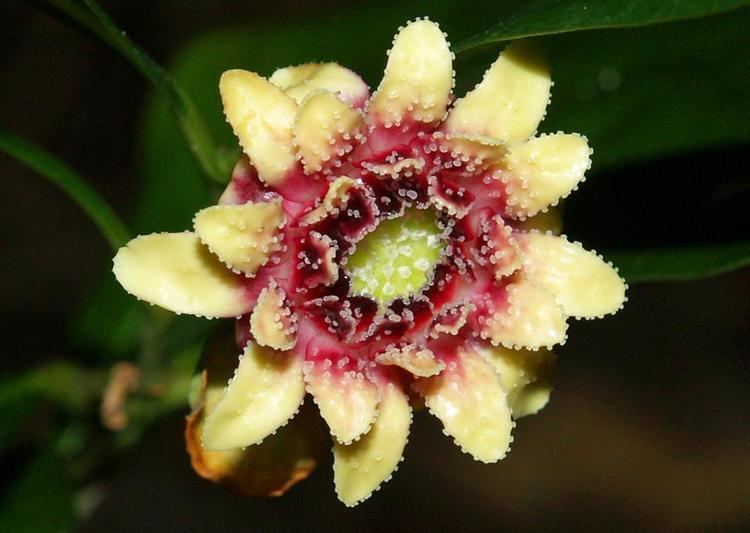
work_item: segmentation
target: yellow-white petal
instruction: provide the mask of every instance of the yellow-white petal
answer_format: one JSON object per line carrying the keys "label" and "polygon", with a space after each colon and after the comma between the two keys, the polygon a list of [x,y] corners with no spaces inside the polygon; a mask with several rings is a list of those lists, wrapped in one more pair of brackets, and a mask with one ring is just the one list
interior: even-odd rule
{"label": "yellow-white petal", "polygon": [[508,207],[509,214],[518,217],[532,216],[569,195],[584,178],[584,173],[590,168],[592,151],[589,147],[585,138],[577,134],[568,134],[559,133],[551,135],[544,135],[511,147],[505,159],[505,165],[511,175],[507,181]]}
{"label": "yellow-white petal", "polygon": [[482,337],[487,338],[494,344],[516,349],[521,348],[537,349],[543,347],[549,347],[565,341],[567,328],[566,315],[551,293],[526,279],[522,278],[508,286],[508,304],[506,309],[497,312],[486,318],[484,326],[481,332]]}
{"label": "yellow-white petal", "polygon": [[411,422],[411,409],[407,395],[394,384],[388,384],[382,389],[379,413],[371,429],[364,437],[350,445],[335,443],[333,448],[334,462],[334,481],[338,498],[348,506],[353,506],[366,499],[384,482],[389,480],[396,469],[403,455],[403,451],[408,439],[409,429]]}
{"label": "yellow-white petal", "polygon": [[301,104],[293,128],[293,136],[306,173],[318,172],[329,168],[339,161],[340,157],[351,151],[358,142],[363,124],[362,115],[343,102],[332,93],[324,90],[318,90],[308,94]]}
{"label": "yellow-white petal", "polygon": [[277,69],[268,80],[281,89],[298,103],[302,102],[310,92],[322,89],[336,94],[339,98],[353,107],[358,107],[363,104],[369,94],[369,89],[361,77],[352,71],[335,63],[310,63],[294,66]]}
{"label": "yellow-white petal", "polygon": [[547,64],[540,48],[532,42],[520,41],[509,45],[486,72],[481,82],[470,92],[456,103],[450,112],[444,128],[448,132],[459,132],[481,135],[495,138],[510,144],[525,140],[534,132],[544,116],[550,93],[551,81]]}
{"label": "yellow-white petal", "polygon": [[220,89],[225,114],[244,150],[251,160],[261,179],[270,185],[280,183],[296,162],[296,158],[292,140],[292,129],[297,111],[297,104],[279,88],[255,73],[242,70],[230,70],[223,73],[220,80]]}
{"label": "yellow-white petal", "polygon": [[209,317],[235,317],[250,311],[251,303],[245,296],[243,279],[227,269],[201,242],[196,234],[190,232],[143,235],[132,240],[124,247],[120,248],[113,261],[113,271],[119,283],[131,294],[141,299],[174,312]]}
{"label": "yellow-white petal", "polygon": [[198,212],[194,219],[195,230],[203,243],[223,262],[234,271],[250,276],[267,262],[269,255],[281,249],[281,238],[279,231],[285,221],[280,201],[248,203],[238,205],[217,205],[206,208]]}
{"label": "yellow-white petal", "polygon": [[305,378],[307,387],[336,440],[345,444],[355,441],[368,431],[376,418],[379,395],[378,387],[361,372],[350,370],[346,371],[332,367],[330,360],[316,363],[309,361],[305,363]]}
{"label": "yellow-white petal", "polygon": [[261,291],[250,318],[250,331],[258,344],[279,350],[289,350],[295,346],[297,338],[297,317],[286,301],[286,292],[273,281],[270,285]]}
{"label": "yellow-white petal", "polygon": [[227,450],[252,445],[260,442],[287,422],[298,410],[304,398],[305,387],[302,369],[302,359],[286,352],[278,352],[250,342],[240,357],[238,367],[219,401],[206,418],[203,436],[203,444],[205,448],[213,450]]}
{"label": "yellow-white petal", "polygon": [[508,402],[514,417],[517,418],[538,412],[547,403],[551,389],[551,369],[554,363],[555,357],[551,351],[544,349],[535,351],[527,350],[514,350],[499,346],[489,346],[479,349],[480,354],[491,363],[500,377],[501,384],[508,395]]}
{"label": "yellow-white petal", "polygon": [[521,389],[510,404],[512,409],[514,418],[521,418],[527,416],[536,414],[548,404],[552,390],[552,386],[549,379],[545,378],[528,385]]}
{"label": "yellow-white petal", "polygon": [[446,433],[452,436],[463,451],[469,453],[477,460],[489,463],[498,461],[505,456],[510,446],[513,423],[506,393],[501,385],[500,378],[491,365],[473,350],[461,349],[456,361],[448,364],[445,370],[438,376],[418,380],[414,386],[424,398],[425,404],[432,414],[439,418],[443,424]]}
{"label": "yellow-white petal", "polygon": [[409,24],[398,33],[394,41],[380,86],[372,98],[369,108],[369,114],[373,122],[399,124],[408,116],[419,122],[434,123],[443,119],[453,83],[452,62],[452,55],[443,33],[436,24],[428,20],[421,20]]}
{"label": "yellow-white petal", "polygon": [[553,295],[558,303],[568,315],[584,318],[595,318],[619,310],[625,302],[626,286],[614,268],[594,253],[586,250],[579,243],[571,243],[565,237],[535,233],[523,234],[518,232],[517,239],[524,251],[524,270],[529,280],[543,287]]}

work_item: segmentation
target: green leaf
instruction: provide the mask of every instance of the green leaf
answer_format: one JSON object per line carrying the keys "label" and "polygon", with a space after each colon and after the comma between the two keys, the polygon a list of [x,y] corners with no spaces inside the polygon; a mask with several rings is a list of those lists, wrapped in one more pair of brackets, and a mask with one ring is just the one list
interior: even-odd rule
{"label": "green leaf", "polygon": [[[458,42],[454,49],[459,53],[478,46],[520,38],[586,30],[639,26],[705,16],[750,5],[747,0],[703,0],[699,1],[663,0],[598,0],[593,2],[586,0],[533,0],[516,3],[513,7],[483,12],[484,22],[480,26],[492,25],[486,29]],[[473,11],[478,10],[477,6],[472,6]]]}
{"label": "green leaf", "polygon": [[106,12],[93,0],[47,0],[47,4],[53,9],[89,31],[112,47],[158,89],[170,107],[176,118],[188,147],[206,176],[224,184],[231,169],[215,144],[195,106],[185,91],[144,51],[133,43],[124,31],[120,30]]}
{"label": "green leaf", "polygon": [[25,531],[38,533],[70,531],[75,527],[75,518],[73,502],[74,492],[62,460],[55,452],[53,448],[49,448],[33,458],[13,484],[0,506],[0,531],[13,532]]}
{"label": "green leaf", "polygon": [[750,265],[750,241],[742,243],[708,246],[662,249],[629,251],[614,251],[604,255],[617,266],[622,276],[629,282],[684,281],[716,275]]}
{"label": "green leaf", "polygon": [[543,43],[549,54],[555,84],[547,117],[541,126],[542,131],[575,131],[585,134],[594,150],[591,179],[596,179],[596,173],[609,167],[618,167],[636,161],[750,141],[750,126],[747,96],[750,92],[750,57],[743,52],[750,47],[750,8],[733,13],[697,20],[644,28],[567,34],[544,39]]}
{"label": "green leaf", "polygon": [[61,161],[38,147],[0,128],[0,150],[15,158],[31,168],[57,186],[70,196],[89,217],[100,230],[114,251],[126,243],[130,238],[128,230],[105,200],[82,178]]}

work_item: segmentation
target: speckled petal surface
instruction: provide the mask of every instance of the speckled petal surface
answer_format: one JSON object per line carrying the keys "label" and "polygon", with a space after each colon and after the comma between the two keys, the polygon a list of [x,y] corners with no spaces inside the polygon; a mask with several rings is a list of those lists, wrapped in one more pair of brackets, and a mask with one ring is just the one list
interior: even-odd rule
{"label": "speckled petal surface", "polygon": [[287,422],[298,410],[304,398],[305,392],[301,358],[294,357],[287,353],[275,351],[249,342],[239,360],[239,365],[216,406],[206,419],[203,434],[203,444],[205,448],[213,450],[225,450],[244,447],[259,443]]}
{"label": "speckled petal surface", "polygon": [[306,362],[304,373],[308,391],[319,408],[321,415],[329,426],[331,433],[338,442],[348,444],[356,440],[369,431],[378,413],[379,390],[377,386],[360,371],[334,368],[330,360],[317,362]]}
{"label": "speckled petal surface", "polygon": [[567,238],[537,233],[519,235],[519,241],[524,250],[524,269],[529,280],[543,287],[553,295],[558,303],[568,315],[584,318],[597,318],[615,312],[623,306],[625,299],[626,286],[614,268],[594,253],[586,250],[580,244],[568,242]]}
{"label": "speckled petal surface", "polygon": [[513,177],[509,181],[508,187],[509,201],[509,213],[516,217],[532,216],[552,205],[556,205],[559,200],[567,196],[583,180],[584,174],[591,165],[591,151],[584,137],[576,134],[558,134],[544,135],[511,147],[506,157],[506,167]]}
{"label": "speckled petal surface", "polygon": [[452,65],[452,54],[441,30],[435,23],[427,20],[420,20],[409,24],[397,34],[390,52],[382,81],[370,103],[369,110],[370,121],[398,125],[408,116],[419,122],[432,123],[441,120],[444,116],[453,82]]}
{"label": "speckled petal surface", "polygon": [[194,219],[195,230],[202,242],[224,263],[235,272],[251,275],[267,262],[269,255],[282,247],[279,232],[285,221],[280,201],[267,202],[249,203],[238,205],[219,205],[206,208],[198,212]]}
{"label": "speckled petal surface", "polygon": [[469,133],[495,138],[509,144],[525,140],[534,132],[544,115],[549,100],[551,84],[549,70],[540,48],[532,42],[520,41],[509,45],[487,71],[479,85],[465,96],[457,101],[450,113],[444,127],[445,131]]}
{"label": "speckled petal surface", "polygon": [[311,92],[322,89],[336,94],[343,101],[356,108],[361,107],[369,96],[369,89],[361,77],[352,71],[335,63],[309,63],[305,64],[278,69],[270,76],[269,81],[278,87],[298,103],[302,102]]}
{"label": "speckled petal surface", "polygon": [[361,137],[360,131],[364,125],[361,113],[353,109],[330,92],[323,90],[317,90],[308,94],[300,106],[293,128],[293,138],[302,161],[304,170],[308,173],[330,171],[332,166],[339,162],[339,158],[348,153],[358,144]]}
{"label": "speckled petal surface", "polygon": [[209,317],[234,317],[249,311],[251,303],[245,296],[244,282],[241,277],[229,271],[200,241],[197,235],[190,232],[153,234],[137,237],[119,250],[113,261],[113,272],[119,283],[131,294],[141,299],[174,312]]}
{"label": "speckled petal surface", "polygon": [[333,448],[334,462],[334,481],[338,498],[348,506],[353,506],[369,497],[384,482],[389,480],[401,461],[408,438],[412,415],[408,397],[396,384],[385,384],[382,389],[379,413],[370,431],[362,438],[353,444],[347,445],[335,443]]}
{"label": "speckled petal surface", "polygon": [[445,370],[439,376],[418,380],[414,386],[424,398],[426,406],[443,424],[446,433],[454,438],[458,446],[478,460],[489,463],[498,461],[504,457],[510,446],[513,423],[506,393],[501,384],[500,378],[491,365],[471,349],[460,349],[456,359],[448,364]]}
{"label": "speckled petal surface", "polygon": [[564,342],[567,330],[566,315],[551,293],[526,279],[522,278],[508,286],[508,304],[505,310],[495,313],[487,318],[481,333],[483,337],[488,338],[494,344],[516,349],[521,348],[535,349],[552,346]]}
{"label": "speckled petal surface", "polygon": [[271,186],[281,182],[296,161],[292,138],[292,128],[297,111],[297,104],[279,88],[255,73],[242,70],[230,70],[221,75],[220,88],[225,114],[246,154],[249,156],[261,179]]}

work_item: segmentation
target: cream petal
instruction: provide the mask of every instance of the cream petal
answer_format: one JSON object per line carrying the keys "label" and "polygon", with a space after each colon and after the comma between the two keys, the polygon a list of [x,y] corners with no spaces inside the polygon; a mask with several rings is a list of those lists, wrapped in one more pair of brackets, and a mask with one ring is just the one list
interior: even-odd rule
{"label": "cream petal", "polygon": [[552,387],[549,379],[540,380],[521,389],[511,403],[514,418],[516,419],[536,414],[548,404],[552,390]]}
{"label": "cream petal", "polygon": [[493,366],[500,377],[501,384],[508,395],[508,401],[514,418],[518,418],[538,412],[547,403],[551,389],[551,370],[556,356],[550,350],[542,349],[536,351],[526,350],[514,350],[499,346],[487,346],[479,349],[479,353]]}
{"label": "cream petal", "polygon": [[301,104],[293,128],[293,137],[306,174],[324,171],[330,172],[335,163],[340,164],[340,158],[351,151],[359,142],[363,121],[362,115],[328,91],[320,90],[309,93]]}
{"label": "cream petal", "polygon": [[369,90],[367,85],[361,77],[352,71],[335,63],[309,63],[304,65],[292,66],[278,69],[270,76],[269,81],[278,87],[298,103],[302,103],[309,93],[321,89],[334,93],[343,101],[347,103],[352,107],[362,107],[369,96]]}
{"label": "cream petal", "polygon": [[250,342],[239,359],[239,364],[223,395],[206,419],[203,434],[203,447],[212,450],[227,450],[257,444],[285,424],[299,409],[305,394],[305,386],[302,371],[302,359],[289,353],[275,351]]}
{"label": "cream petal", "polygon": [[449,113],[444,129],[448,132],[470,133],[495,138],[509,144],[525,140],[534,132],[543,118],[550,94],[551,81],[548,68],[540,47],[529,41],[519,41],[508,46],[486,72],[481,82],[470,92],[456,103]]}
{"label": "cream petal", "polygon": [[415,376],[422,377],[428,377],[439,374],[444,368],[444,363],[436,358],[433,352],[426,347],[413,344],[398,347],[394,346],[388,348],[376,356],[376,361],[382,365],[395,365],[406,370]]}
{"label": "cream petal", "polygon": [[526,279],[522,278],[508,286],[508,302],[506,308],[487,317],[480,333],[483,338],[488,338],[495,345],[500,345],[510,348],[524,348],[535,349],[551,346],[565,341],[567,329],[566,315],[551,293]]}
{"label": "cream petal", "polygon": [[281,249],[282,245],[279,230],[286,223],[280,200],[275,200],[270,202],[247,203],[239,205],[218,205],[205,208],[196,214],[194,220],[195,230],[201,241],[229,267],[236,272],[251,276],[268,261],[269,255]]}
{"label": "cream petal", "polygon": [[411,409],[407,395],[395,384],[387,384],[382,388],[379,413],[370,431],[358,441],[349,445],[334,443],[333,451],[334,459],[334,481],[338,498],[348,506],[353,506],[368,498],[384,482],[389,480],[402,458],[404,449],[407,442],[411,420]]}
{"label": "cream petal", "polygon": [[261,179],[272,186],[281,183],[296,163],[296,157],[293,145],[292,129],[297,111],[297,105],[293,99],[282,92],[279,88],[255,73],[242,70],[230,70],[223,73],[220,80],[220,89],[225,114],[246,154],[249,156]]}
{"label": "cream petal", "polygon": [[272,280],[270,285],[260,292],[256,305],[250,317],[250,328],[253,336],[258,344],[279,350],[289,350],[295,346],[297,338],[297,317],[287,301],[285,291]]}
{"label": "cream petal", "polygon": [[231,272],[201,243],[197,235],[190,232],[143,235],[132,240],[124,247],[120,248],[113,261],[113,271],[118,282],[131,294],[141,299],[174,312],[209,317],[236,317],[249,311],[252,303],[245,295],[244,280]]}
{"label": "cream petal", "polygon": [[415,387],[424,398],[426,407],[442,422],[446,433],[453,437],[462,450],[470,454],[477,460],[488,463],[496,462],[505,456],[510,446],[513,423],[506,393],[501,384],[500,378],[491,365],[474,351],[465,348],[459,350],[456,360],[448,363],[446,368],[439,376],[417,380]]}
{"label": "cream petal", "polygon": [[531,140],[511,147],[505,159],[505,164],[510,176],[506,179],[508,199],[508,214],[520,218],[532,216],[550,206],[556,205],[560,199],[569,195],[584,178],[584,173],[590,168],[592,151],[589,147],[585,138],[581,135],[557,133],[552,135],[542,135]]}
{"label": "cream petal", "polygon": [[552,294],[557,302],[568,315],[583,318],[597,318],[621,309],[626,299],[626,286],[613,267],[594,253],[586,250],[579,243],[572,243],[563,237],[538,233],[518,234],[517,239],[524,251],[524,270],[529,280],[543,287]]}
{"label": "cream petal", "polygon": [[376,417],[379,398],[378,387],[361,372],[353,370],[343,370],[327,366],[325,361],[317,362],[307,361],[304,373],[308,391],[313,397],[332,434],[339,443],[348,444],[356,440],[369,431]]}
{"label": "cream petal", "polygon": [[453,84],[452,55],[443,33],[436,23],[426,20],[419,20],[409,24],[396,35],[380,86],[373,96],[368,109],[369,122],[375,124],[400,124],[407,116],[421,123],[436,123],[443,119]]}

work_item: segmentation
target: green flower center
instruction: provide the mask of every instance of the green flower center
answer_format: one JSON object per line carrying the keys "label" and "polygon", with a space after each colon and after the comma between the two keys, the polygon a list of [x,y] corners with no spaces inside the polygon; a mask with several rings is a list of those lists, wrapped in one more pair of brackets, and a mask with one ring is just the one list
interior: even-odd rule
{"label": "green flower center", "polygon": [[444,243],[440,231],[435,223],[434,213],[430,210],[420,210],[412,208],[407,210],[403,216],[395,219],[383,221],[357,245],[357,249],[348,259],[347,267],[350,274],[353,292],[372,297],[382,305],[396,298],[415,294],[424,286],[432,269],[440,258]]}

